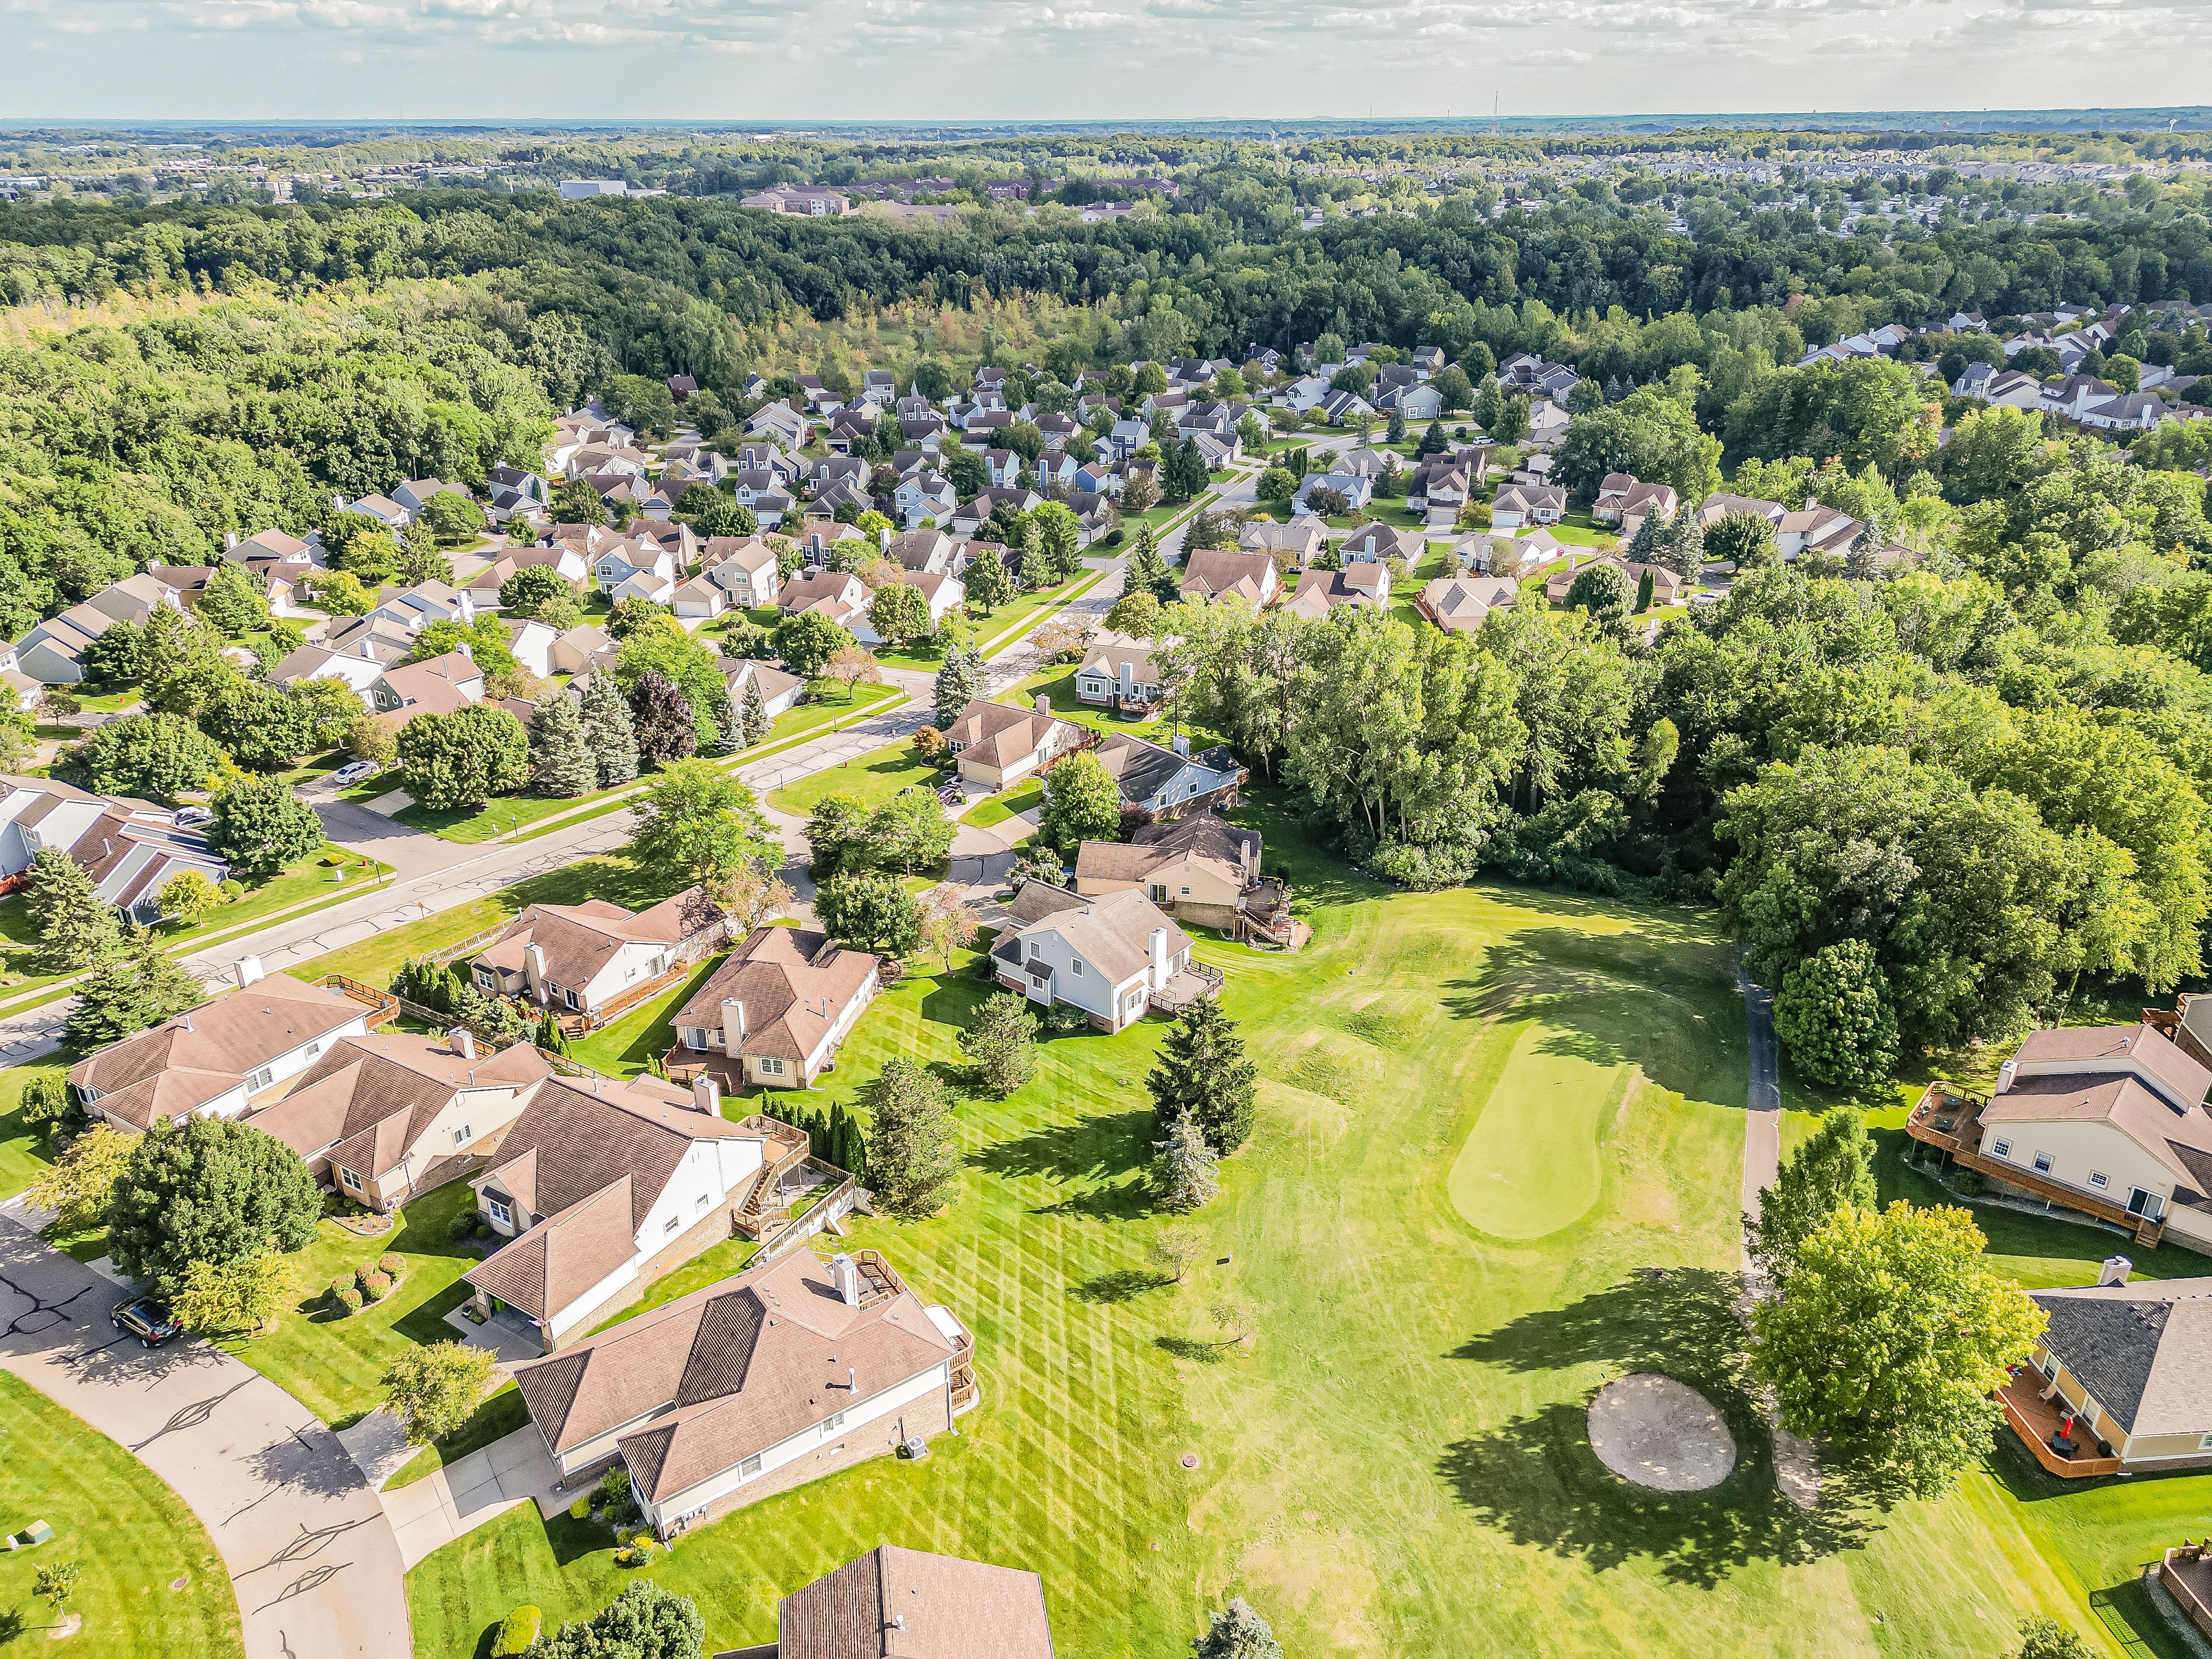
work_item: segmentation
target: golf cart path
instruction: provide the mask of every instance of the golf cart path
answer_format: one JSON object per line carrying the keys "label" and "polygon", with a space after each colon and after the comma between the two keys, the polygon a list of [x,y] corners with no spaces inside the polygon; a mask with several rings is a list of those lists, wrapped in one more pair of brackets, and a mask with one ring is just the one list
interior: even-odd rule
{"label": "golf cart path", "polygon": [[335,1435],[289,1394],[240,1361],[194,1338],[149,1351],[112,1325],[111,1312],[128,1293],[27,1231],[11,1208],[0,1213],[0,1364],[124,1447],[172,1488],[203,1522],[228,1567],[241,1614],[246,1659],[396,1659],[412,1651],[400,1550],[381,1504]]}
{"label": "golf cart path", "polygon": [[[1773,1025],[1771,994],[1747,975],[1739,951],[1735,973],[1746,1006],[1749,1073],[1741,1182],[1741,1206],[1747,1219],[1759,1212],[1764,1192],[1778,1176],[1780,1163],[1780,1097],[1778,1082],[1778,1043]],[[1780,1425],[1778,1410],[1770,1397],[1762,1401],[1772,1435],[1777,1485],[1794,1505],[1808,1511],[1817,1506],[1821,1488],[1815,1446]],[[1750,1257],[1747,1236],[1743,1264],[1746,1298],[1741,1309],[1747,1319],[1750,1302],[1767,1297],[1772,1291]]]}

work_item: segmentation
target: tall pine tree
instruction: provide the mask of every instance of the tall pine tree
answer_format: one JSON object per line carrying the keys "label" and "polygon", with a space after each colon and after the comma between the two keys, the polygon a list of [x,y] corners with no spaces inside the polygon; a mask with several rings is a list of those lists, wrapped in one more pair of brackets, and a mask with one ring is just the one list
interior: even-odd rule
{"label": "tall pine tree", "polygon": [[46,846],[33,854],[29,888],[30,909],[40,927],[40,969],[47,973],[75,971],[112,954],[119,941],[119,926],[116,910],[100,897],[88,872],[65,849]]}
{"label": "tall pine tree", "polygon": [[563,692],[541,705],[532,723],[531,750],[533,787],[543,795],[573,799],[591,793],[599,784],[599,763],[590,745],[583,717],[575,701]]}
{"label": "tall pine tree", "polygon": [[747,746],[749,742],[744,700],[732,679],[726,683],[725,695],[714,714],[718,733],[715,751],[726,754],[737,752]]}
{"label": "tall pine tree", "polygon": [[582,699],[580,712],[587,745],[597,764],[599,785],[608,787],[630,781],[638,775],[639,752],[629,704],[611,673],[602,671],[592,674]]}
{"label": "tall pine tree", "polygon": [[1155,533],[1150,524],[1139,524],[1124,573],[1124,592],[1149,592],[1164,607],[1178,602],[1179,586],[1159,550]]}
{"label": "tall pine tree", "polygon": [[745,746],[751,747],[765,742],[770,734],[772,721],[765,706],[765,699],[757,677],[748,675],[742,711]]}
{"label": "tall pine tree", "polygon": [[950,727],[969,702],[983,697],[988,694],[988,675],[978,647],[972,644],[963,647],[956,645],[949,650],[936,678],[934,705],[935,723],[940,730]]}
{"label": "tall pine tree", "polygon": [[1248,1057],[1236,1023],[1227,1018],[1212,1000],[1200,1000],[1186,1008],[1171,1026],[1159,1049],[1159,1059],[1146,1081],[1156,1103],[1156,1131],[1164,1140],[1172,1134],[1180,1119],[1188,1114],[1211,1145],[1224,1155],[1234,1152],[1249,1137],[1255,1111],[1256,1068]]}
{"label": "tall pine tree", "polygon": [[71,1047],[85,1051],[106,1045],[162,1022],[203,1001],[206,991],[199,980],[162,951],[159,938],[147,928],[133,927],[121,951],[100,963],[79,987],[76,1004],[64,1025],[64,1036]]}

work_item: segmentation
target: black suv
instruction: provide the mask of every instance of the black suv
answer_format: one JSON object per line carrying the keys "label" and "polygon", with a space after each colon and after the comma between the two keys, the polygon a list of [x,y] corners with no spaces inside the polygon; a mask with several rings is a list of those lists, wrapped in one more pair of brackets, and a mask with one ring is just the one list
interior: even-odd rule
{"label": "black suv", "polygon": [[137,1336],[146,1348],[154,1348],[182,1334],[182,1328],[166,1305],[149,1297],[143,1297],[118,1305],[111,1315],[113,1324],[118,1328]]}

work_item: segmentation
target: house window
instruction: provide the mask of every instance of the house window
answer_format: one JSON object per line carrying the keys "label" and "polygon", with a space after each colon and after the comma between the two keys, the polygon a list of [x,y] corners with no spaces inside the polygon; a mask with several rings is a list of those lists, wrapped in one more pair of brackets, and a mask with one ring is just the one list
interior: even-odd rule
{"label": "house window", "polygon": [[825,1437],[841,1430],[846,1421],[846,1412],[841,1411],[825,1419],[821,1425],[821,1432]]}
{"label": "house window", "polygon": [[465,1145],[471,1138],[471,1126],[465,1123],[453,1130],[454,1145],[458,1146]]}
{"label": "house window", "polygon": [[2091,1171],[2089,1177],[2089,1182],[2092,1188],[2102,1190],[2109,1187],[2109,1176],[2103,1171]]}
{"label": "house window", "polygon": [[2057,1369],[2057,1363],[2055,1357],[2046,1352],[2038,1363],[2039,1369],[2046,1378],[2055,1380]]}
{"label": "house window", "polygon": [[2200,1450],[2212,1450],[2212,1432],[2208,1432],[2200,1437]]}
{"label": "house window", "polygon": [[684,1028],[684,1046],[696,1050],[704,1050],[709,1047],[709,1035],[707,1030],[698,1028]]}
{"label": "house window", "polygon": [[1181,896],[1187,896],[1190,895],[1191,889],[1187,885],[1184,885],[1180,888],[1180,892]]}
{"label": "house window", "polygon": [[478,967],[476,975],[478,985],[486,991],[493,991],[496,989],[493,973],[487,968]]}
{"label": "house window", "polygon": [[760,1454],[749,1455],[742,1460],[738,1467],[738,1473],[741,1481],[756,1477],[762,1472],[763,1459]]}
{"label": "house window", "polygon": [[2009,1141],[2004,1139],[1998,1139],[1992,1142],[1991,1149],[1993,1155],[1998,1158],[2008,1158],[2010,1151]]}
{"label": "house window", "polygon": [[1079,977],[1082,976],[1085,969],[1083,962],[1079,958],[1072,960],[1071,966],[1071,970],[1073,975]]}
{"label": "house window", "polygon": [[319,1054],[322,1048],[322,1042],[319,1040],[307,1045],[304,1052],[306,1057],[311,1059]]}
{"label": "house window", "polygon": [[360,1176],[349,1170],[340,1169],[340,1176],[343,1185],[350,1190],[357,1192],[365,1190],[364,1183]]}
{"label": "house window", "polygon": [[2047,1173],[2051,1170],[2053,1163],[2052,1155],[2039,1151],[2034,1156],[2032,1165],[2037,1173]]}
{"label": "house window", "polygon": [[1030,940],[1029,954],[1030,961],[1041,960],[1044,953],[1041,941]]}
{"label": "house window", "polygon": [[580,1009],[580,1006],[576,991],[572,990],[563,990],[562,994],[566,1006],[571,1009]]}
{"label": "house window", "polygon": [[786,1064],[783,1059],[770,1057],[759,1060],[758,1064],[763,1073],[775,1076],[783,1076],[786,1071]]}
{"label": "house window", "polygon": [[679,1216],[672,1215],[665,1222],[664,1227],[664,1233],[672,1232],[677,1230],[681,1224]]}
{"label": "house window", "polygon": [[267,1087],[274,1081],[273,1069],[265,1066],[251,1073],[245,1080],[246,1088],[249,1094]]}
{"label": "house window", "polygon": [[497,1199],[487,1199],[489,1212],[495,1224],[502,1227],[511,1226],[513,1220],[512,1210],[507,1204]]}
{"label": "house window", "polygon": [[701,1193],[695,1200],[695,1211],[702,1211],[708,1206],[711,1200],[711,1194]]}

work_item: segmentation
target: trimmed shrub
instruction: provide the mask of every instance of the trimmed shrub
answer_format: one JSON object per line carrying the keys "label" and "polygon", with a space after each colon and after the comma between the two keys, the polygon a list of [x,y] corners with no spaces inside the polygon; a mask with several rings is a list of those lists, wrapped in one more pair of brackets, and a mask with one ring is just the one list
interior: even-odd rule
{"label": "trimmed shrub", "polygon": [[491,1659],[521,1659],[536,1642],[544,1624],[540,1608],[525,1603],[513,1609],[501,1623],[490,1649]]}
{"label": "trimmed shrub", "polygon": [[1954,1170],[1951,1175],[1951,1183],[1960,1196],[1974,1197],[1982,1195],[1986,1190],[1986,1179],[1980,1172],[1971,1169],[1961,1168]]}
{"label": "trimmed shrub", "polygon": [[465,1240],[473,1236],[478,1224],[478,1217],[475,1212],[465,1212],[455,1216],[449,1225],[449,1235],[455,1243]]}
{"label": "trimmed shrub", "polygon": [[359,1311],[363,1305],[362,1293],[356,1288],[349,1285],[337,1296],[339,1305],[344,1314],[349,1316]]}
{"label": "trimmed shrub", "polygon": [[589,1520],[591,1514],[591,1503],[588,1496],[580,1496],[572,1502],[568,1510],[568,1514],[570,1519],[580,1522]]}
{"label": "trimmed shrub", "polygon": [[379,1258],[377,1265],[378,1270],[395,1282],[404,1276],[405,1264],[402,1256],[393,1252],[386,1252]]}
{"label": "trimmed shrub", "polygon": [[380,1300],[390,1292],[392,1284],[392,1277],[380,1272],[372,1271],[362,1273],[361,1279],[362,1292],[368,1301],[374,1302]]}
{"label": "trimmed shrub", "polygon": [[331,1282],[330,1289],[333,1297],[342,1297],[346,1291],[354,1288],[356,1281],[351,1274],[337,1276]]}
{"label": "trimmed shrub", "polygon": [[493,1236],[494,1230],[488,1218],[479,1216],[475,1224],[473,1235],[479,1239],[489,1238]]}

